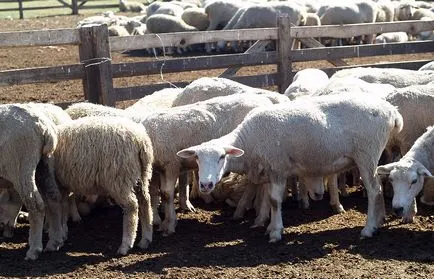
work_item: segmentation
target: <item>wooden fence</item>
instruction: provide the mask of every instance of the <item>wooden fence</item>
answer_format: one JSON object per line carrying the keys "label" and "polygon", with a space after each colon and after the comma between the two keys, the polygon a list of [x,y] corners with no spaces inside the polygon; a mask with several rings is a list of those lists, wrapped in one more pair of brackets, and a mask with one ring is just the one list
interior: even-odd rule
{"label": "wooden fence", "polygon": [[56,0],[60,3],[57,5],[49,5],[51,6],[43,5],[31,7],[27,7],[23,4],[30,1],[22,0],[0,0],[0,3],[17,3],[17,7],[11,8],[0,8],[0,12],[14,11],[18,11],[20,19],[24,19],[24,11],[29,10],[36,10],[55,9],[64,8],[71,9],[71,14],[78,15],[80,9],[99,9],[118,8],[120,4],[99,4],[85,5],[89,2],[95,2],[98,0],[91,0],[93,1],[85,0]]}
{"label": "wooden fence", "polygon": [[[85,99],[91,102],[114,106],[116,101],[121,101],[140,98],[157,90],[171,86],[167,83],[163,83],[141,86],[113,88],[113,78],[157,74],[161,71],[168,73],[210,69],[229,68],[221,75],[254,87],[278,86],[281,93],[289,85],[293,75],[292,62],[327,60],[335,66],[324,70],[329,74],[344,68],[360,66],[346,64],[343,58],[362,57],[382,55],[434,52],[434,42],[430,41],[333,47],[324,47],[312,37],[328,37],[337,38],[384,32],[403,31],[413,33],[434,29],[434,21],[415,21],[348,25],[342,26],[292,27],[287,16],[280,16],[276,28],[268,28],[241,30],[157,34],[123,37],[109,37],[107,27],[103,25],[73,29],[14,32],[0,32],[0,47],[46,46],[51,45],[70,44],[79,46],[80,63],[68,65],[0,71],[0,86],[44,82],[52,82],[64,80],[82,79]],[[169,58],[165,60],[125,63],[112,63],[110,52],[166,46],[185,46],[190,44],[216,42],[223,40],[227,41],[240,40],[276,40],[277,51],[265,51],[260,47],[263,43],[257,42],[248,52],[237,54],[209,55],[184,58]],[[277,64],[277,71],[273,73],[248,76],[234,76],[240,66]],[[430,60],[414,61],[368,65],[363,66],[394,67],[416,69]],[[293,38],[299,40],[311,48],[290,50]],[[189,82],[178,82],[176,86],[185,86]]]}

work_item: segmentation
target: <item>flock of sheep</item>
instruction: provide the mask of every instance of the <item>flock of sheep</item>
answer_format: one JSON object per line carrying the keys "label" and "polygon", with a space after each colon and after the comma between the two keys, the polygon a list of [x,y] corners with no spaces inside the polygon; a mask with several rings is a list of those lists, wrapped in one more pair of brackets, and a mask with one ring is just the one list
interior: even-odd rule
{"label": "flock of sheep", "polygon": [[[77,27],[93,24],[106,23],[109,27],[109,35],[116,36],[141,35],[148,33],[165,33],[174,32],[224,30],[255,28],[275,27],[277,14],[289,14],[292,24],[299,26],[337,25],[348,24],[398,21],[405,20],[434,20],[434,7],[431,2],[404,0],[336,0],[330,1],[314,0],[271,1],[249,0],[240,1],[220,0],[197,1],[191,0],[162,2],[156,1],[146,5],[138,2],[127,2],[127,0],[120,0],[120,11],[141,12],[138,16],[131,17],[116,15],[112,12],[106,12],[101,15],[86,18],[78,23]],[[426,40],[434,38],[432,31],[427,31],[417,34],[408,34],[404,32],[395,32],[364,36],[364,38],[343,38],[342,40],[324,40],[323,43],[327,45],[329,41],[332,44],[355,43],[372,43],[404,42],[415,39]],[[208,53],[226,51],[241,51],[248,47],[250,42],[226,42],[222,42],[176,48],[167,47],[166,53],[170,54],[176,52],[181,53],[191,50],[204,50]]]}
{"label": "flock of sheep", "polygon": [[[339,200],[339,193],[345,194],[345,180],[343,187],[338,183],[346,171],[357,169],[367,193],[368,201],[367,222],[360,235],[371,238],[382,224],[385,216],[382,181],[392,185],[394,213],[410,223],[417,212],[416,196],[423,190],[421,201],[432,205],[434,193],[429,191],[434,163],[434,113],[434,61],[417,71],[397,69],[356,68],[339,71],[330,78],[319,69],[300,70],[284,94],[251,87],[227,79],[203,77],[194,81],[184,88],[163,89],[141,99],[125,110],[88,103],[76,103],[64,110],[52,104],[33,103],[0,105],[0,140],[4,147],[0,167],[0,223],[5,237],[11,237],[23,204],[28,212],[29,244],[26,259],[36,259],[43,250],[42,237],[44,228],[50,237],[44,251],[55,251],[61,248],[68,236],[68,220],[78,221],[99,203],[115,203],[123,209],[123,231],[118,253],[124,256],[134,246],[139,222],[141,226],[141,236],[136,245],[145,250],[152,241],[154,224],[163,235],[174,234],[176,226],[175,191],[178,187],[180,208],[195,211],[189,196],[201,197],[207,202],[220,199],[235,207],[234,218],[242,218],[247,210],[253,208],[257,215],[253,226],[264,226],[269,221],[266,231],[271,242],[279,241],[283,230],[282,201],[287,197],[287,186],[303,207],[309,207],[309,199],[322,200],[325,189],[329,190],[330,204],[337,213],[345,211]],[[381,156],[384,165],[377,167]],[[161,219],[159,212],[160,204],[163,211]]]}

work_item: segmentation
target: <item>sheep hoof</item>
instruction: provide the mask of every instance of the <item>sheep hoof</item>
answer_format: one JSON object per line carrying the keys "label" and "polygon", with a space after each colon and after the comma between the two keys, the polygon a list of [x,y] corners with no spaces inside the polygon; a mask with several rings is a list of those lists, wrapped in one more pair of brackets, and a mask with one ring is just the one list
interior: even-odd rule
{"label": "sheep hoof", "polygon": [[269,243],[275,243],[281,240],[281,230],[279,229],[275,230],[273,230],[270,232],[269,239]]}
{"label": "sheep hoof", "polygon": [[404,223],[408,224],[410,223],[414,223],[414,215],[409,215],[411,216],[404,216],[402,220],[403,222]]}
{"label": "sheep hoof", "polygon": [[167,220],[164,220],[158,230],[161,231],[163,236],[168,236],[174,233],[175,233],[175,231],[176,221],[174,225],[170,224]]}
{"label": "sheep hoof", "polygon": [[154,226],[158,226],[161,227],[162,221],[159,215],[158,214],[154,214],[153,219],[153,224]]}
{"label": "sheep hoof", "polygon": [[50,252],[57,251],[62,247],[62,243],[59,241],[55,241],[49,240],[47,244],[45,249],[43,250],[46,252]]}
{"label": "sheep hoof", "polygon": [[130,247],[127,245],[122,244],[117,251],[117,254],[124,256],[128,254],[129,250],[133,247]]}
{"label": "sheep hoof", "polygon": [[345,213],[345,210],[341,204],[336,204],[338,205],[331,205],[332,209],[335,214],[338,214]]}
{"label": "sheep hoof", "polygon": [[32,248],[28,250],[25,257],[25,260],[35,260],[40,256],[38,255],[42,252],[42,248],[36,248],[32,249]]}
{"label": "sheep hoof", "polygon": [[366,228],[363,228],[361,232],[361,236],[360,239],[372,238],[376,233],[377,235],[378,228],[374,227],[375,228],[364,227]]}
{"label": "sheep hoof", "polygon": [[136,245],[140,248],[144,250],[148,248],[151,242],[151,241],[147,239],[143,239]]}

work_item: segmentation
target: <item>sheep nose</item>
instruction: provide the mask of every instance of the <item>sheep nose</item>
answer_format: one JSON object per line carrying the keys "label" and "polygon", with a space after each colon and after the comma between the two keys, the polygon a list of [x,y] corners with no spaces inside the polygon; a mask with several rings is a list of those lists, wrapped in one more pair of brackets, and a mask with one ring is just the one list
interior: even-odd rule
{"label": "sheep nose", "polygon": [[314,196],[315,196],[315,200],[322,200],[323,198],[323,194],[315,193]]}
{"label": "sheep nose", "polygon": [[404,208],[402,207],[398,207],[400,208],[394,208],[394,212],[396,216],[401,217],[403,214]]}
{"label": "sheep nose", "polygon": [[212,190],[213,186],[213,182],[203,183],[201,181],[200,185],[200,189],[203,191],[208,191]]}

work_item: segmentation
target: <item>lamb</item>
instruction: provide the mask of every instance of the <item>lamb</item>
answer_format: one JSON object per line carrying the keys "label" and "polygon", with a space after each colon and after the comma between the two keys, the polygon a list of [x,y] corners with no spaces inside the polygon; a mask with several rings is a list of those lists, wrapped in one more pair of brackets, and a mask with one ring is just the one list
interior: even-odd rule
{"label": "lamb", "polygon": [[405,42],[409,41],[409,38],[407,33],[405,32],[386,32],[388,33],[383,33],[375,38],[374,43],[388,43]]}
{"label": "lamb", "polygon": [[129,2],[126,0],[120,0],[119,5],[119,10],[122,12],[136,12],[140,13],[146,11],[146,7],[143,3],[137,2]]}
{"label": "lamb", "polygon": [[166,88],[155,92],[140,99],[135,103],[124,110],[128,113],[137,115],[143,113],[144,111],[147,113],[169,108],[173,106],[173,102],[177,97],[183,90],[183,88]]}
{"label": "lamb", "polygon": [[[252,109],[259,106],[264,106],[272,104],[268,97],[255,94],[235,94],[230,96],[217,97],[206,101],[170,109],[171,110],[161,111],[145,116],[141,122],[147,130],[153,144],[155,161],[154,164],[154,169],[159,172],[161,179],[160,191],[165,212],[165,219],[160,225],[160,230],[163,231],[163,235],[168,235],[175,232],[176,220],[176,215],[174,205],[174,195],[175,183],[179,176],[181,170],[188,170],[193,169],[197,166],[194,161],[184,161],[176,156],[176,152],[181,149],[222,135],[234,129],[244,118],[247,113]],[[159,218],[156,212],[156,208],[157,204],[153,202],[154,210],[154,224],[160,224]]]}
{"label": "lamb", "polygon": [[335,73],[331,78],[331,80],[344,77],[349,76],[355,77],[371,83],[377,83],[390,84],[397,88],[400,88],[418,84],[421,85],[429,83],[434,79],[434,71],[418,71],[394,68],[377,68],[365,67],[367,68],[360,67],[349,69],[341,70]]}
{"label": "lamb", "polygon": [[287,102],[289,99],[276,92],[251,87],[225,78],[208,77],[204,77],[196,80],[191,83],[181,92],[177,95],[172,104],[174,106],[180,106],[206,100],[214,97],[231,95],[237,93],[241,94],[244,93],[253,93],[267,96],[271,99],[273,103]]}
{"label": "lamb", "polygon": [[[57,131],[54,123],[39,109],[33,106],[16,104],[0,105],[0,124],[2,133],[3,151],[0,176],[5,180],[9,181],[13,188],[17,193],[30,214],[29,249],[26,254],[25,259],[35,260],[42,251],[42,234],[45,209],[44,197],[48,210],[60,201],[60,193],[56,191],[55,182],[50,179],[45,186],[40,188],[41,192],[38,189],[35,182],[35,174],[37,166],[41,160],[47,163],[53,160],[51,156],[57,144]],[[45,250],[50,251],[59,249],[63,242],[61,232],[60,223],[50,224],[50,238]]]}
{"label": "lamb", "polygon": [[421,71],[434,70],[434,61],[430,61],[432,62],[427,63],[419,68],[418,71]]}
{"label": "lamb", "polygon": [[309,95],[315,92],[319,89],[324,86],[329,82],[329,78],[325,72],[321,70],[312,68],[309,68],[298,71],[295,75],[292,82],[285,91],[284,94],[286,96],[291,100],[304,95]]}
{"label": "lamb", "polygon": [[198,29],[200,31],[206,31],[210,23],[208,17],[203,8],[187,8],[189,9],[185,9],[181,17],[181,19],[189,25],[194,27]]}
{"label": "lamb", "polygon": [[434,152],[432,147],[434,146],[434,129],[431,125],[424,134],[418,138],[409,151],[397,162],[390,163],[386,165],[379,166],[376,171],[379,175],[387,176],[393,187],[394,193],[392,204],[393,210],[396,215],[403,218],[404,222],[412,222],[417,211],[416,204],[416,197],[422,190],[425,183],[433,183],[432,172],[434,169]]}
{"label": "lamb", "polygon": [[[247,173],[252,182],[270,181],[269,196],[271,207],[271,221],[267,229],[270,236],[270,242],[275,242],[281,239],[281,232],[283,228],[281,213],[281,203],[286,181],[289,176],[294,174],[300,177],[316,177],[338,172],[354,165],[358,167],[368,192],[368,215],[367,222],[361,233],[363,237],[371,237],[381,224],[385,215],[384,203],[381,187],[376,179],[375,172],[378,161],[390,134],[398,132],[402,129],[402,118],[397,109],[385,101],[353,96],[335,95],[319,97],[312,99],[302,99],[287,103],[254,109],[235,130],[223,137],[181,150],[176,154],[183,158],[195,158],[199,168],[199,179],[200,191],[209,194],[225,172]],[[358,123],[358,129],[354,129],[354,123]]]}
{"label": "lamb", "polygon": [[60,189],[71,191],[79,195],[108,195],[124,210],[122,243],[117,252],[125,256],[134,244],[139,217],[142,231],[142,237],[137,246],[145,250],[152,241],[152,216],[149,192],[149,182],[152,173],[153,151],[149,137],[142,125],[121,117],[100,117],[96,116],[82,118],[58,126],[59,130],[58,136],[59,140],[57,147],[54,152],[55,166],[55,173]]}

